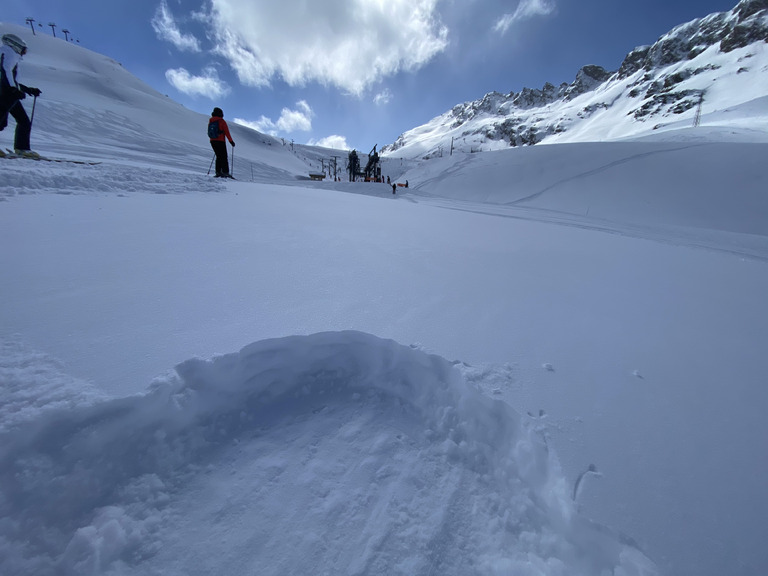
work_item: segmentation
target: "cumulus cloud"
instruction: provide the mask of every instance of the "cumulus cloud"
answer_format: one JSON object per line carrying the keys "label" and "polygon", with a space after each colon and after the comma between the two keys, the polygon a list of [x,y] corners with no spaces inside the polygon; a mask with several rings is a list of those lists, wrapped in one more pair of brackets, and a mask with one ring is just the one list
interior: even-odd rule
{"label": "cumulus cloud", "polygon": [[277,133],[275,123],[270,119],[262,115],[258,120],[252,121],[237,117],[232,120],[238,124],[273,136],[277,136]]}
{"label": "cumulus cloud", "polygon": [[312,127],[311,123],[311,119],[314,114],[310,107],[306,102],[302,100],[296,103],[297,109],[293,110],[287,108],[283,108],[281,115],[277,122],[277,128],[285,132],[302,131],[310,131]]}
{"label": "cumulus cloud", "polygon": [[388,88],[379,93],[374,96],[373,101],[376,105],[385,105],[389,103],[392,98],[392,93]]}
{"label": "cumulus cloud", "polygon": [[332,135],[316,141],[311,139],[307,144],[311,146],[315,146],[335,149],[340,150],[350,150],[345,137],[338,135]]}
{"label": "cumulus cloud", "polygon": [[183,34],[178,27],[173,16],[168,7],[166,0],[162,0],[156,11],[151,23],[154,30],[159,38],[170,42],[180,50],[184,51],[199,52],[201,51],[200,43],[192,34]]}
{"label": "cumulus cloud", "polygon": [[203,76],[195,76],[191,74],[184,68],[170,69],[166,71],[165,76],[169,83],[181,92],[190,95],[199,95],[214,99],[227,95],[230,91],[229,87],[219,79],[215,69],[211,68],[205,68]]}
{"label": "cumulus cloud", "polygon": [[212,35],[217,42],[216,52],[227,59],[243,84],[254,86],[267,86],[277,77],[294,86],[300,86],[312,82],[335,86],[359,96],[369,86],[383,77],[405,70],[416,70],[446,48],[448,30],[441,23],[436,9],[439,0],[318,0],[308,3],[304,0],[211,0]]}
{"label": "cumulus cloud", "polygon": [[494,27],[494,31],[505,34],[512,24],[522,21],[535,16],[545,16],[555,12],[556,6],[552,0],[522,0],[513,14],[506,14],[499,19]]}
{"label": "cumulus cloud", "polygon": [[312,128],[311,118],[315,115],[308,103],[302,100],[296,103],[296,109],[283,108],[280,117],[275,121],[263,115],[256,121],[252,121],[236,118],[235,122],[273,136],[276,136],[281,133],[289,133],[299,131],[310,131]]}

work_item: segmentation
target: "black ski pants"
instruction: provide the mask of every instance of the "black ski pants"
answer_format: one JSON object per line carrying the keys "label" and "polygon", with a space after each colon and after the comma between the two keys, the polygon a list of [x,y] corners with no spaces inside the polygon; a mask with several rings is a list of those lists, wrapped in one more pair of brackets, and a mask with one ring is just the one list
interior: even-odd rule
{"label": "black ski pants", "polygon": [[224,176],[229,174],[228,157],[226,141],[211,140],[210,142],[216,156],[216,176]]}
{"label": "black ski pants", "polygon": [[30,150],[30,139],[31,125],[30,120],[23,106],[18,98],[3,96],[0,99],[0,130],[4,128],[7,124],[7,117],[9,113],[16,121],[14,148],[20,150]]}

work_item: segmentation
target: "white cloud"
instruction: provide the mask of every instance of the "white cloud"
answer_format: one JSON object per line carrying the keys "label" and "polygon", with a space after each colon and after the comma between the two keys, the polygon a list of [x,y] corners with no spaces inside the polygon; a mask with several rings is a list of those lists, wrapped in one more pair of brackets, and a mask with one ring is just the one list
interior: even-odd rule
{"label": "white cloud", "polygon": [[447,47],[447,29],[440,23],[436,8],[439,0],[316,0],[310,3],[305,0],[211,0],[213,29],[212,34],[217,44],[216,52],[227,59],[244,85],[267,86],[276,76],[291,85],[300,86],[310,82],[333,85],[356,95],[362,94],[367,87],[382,78],[402,70],[416,70]]}
{"label": "white cloud", "polygon": [[512,24],[536,16],[545,16],[554,12],[556,8],[555,2],[549,0],[522,0],[513,14],[506,14],[499,19],[494,27],[494,31],[505,34]]}
{"label": "white cloud", "polygon": [[296,109],[283,108],[279,119],[275,121],[263,115],[255,122],[237,118],[236,117],[235,122],[273,136],[277,136],[281,133],[289,133],[299,131],[310,131],[312,128],[311,118],[315,115],[307,102],[302,100],[296,103]]}
{"label": "white cloud", "polygon": [[215,69],[211,68],[205,68],[203,76],[194,76],[182,67],[177,69],[170,69],[166,71],[165,76],[169,83],[181,92],[190,95],[198,95],[207,97],[211,99],[219,98],[228,94],[230,91],[229,87],[219,79]]}
{"label": "white cloud", "polygon": [[343,150],[350,150],[345,137],[338,135],[332,135],[316,141],[311,139],[307,144],[307,145]]}
{"label": "white cloud", "polygon": [[234,118],[233,121],[238,124],[258,131],[262,133],[268,134],[273,136],[277,136],[276,127],[274,122],[265,116],[261,116],[259,120],[255,121],[251,121],[240,118]]}
{"label": "white cloud", "polygon": [[263,134],[268,134],[271,136],[277,136],[277,132],[275,129],[275,123],[265,116],[263,116],[255,121],[251,120],[247,120],[244,118],[234,118],[232,121],[236,124],[257,130]]}
{"label": "white cloud", "polygon": [[376,105],[385,105],[389,103],[392,98],[392,93],[388,88],[379,93],[374,96],[373,101]]}
{"label": "white cloud", "polygon": [[311,123],[311,119],[314,114],[308,104],[304,100],[297,102],[297,110],[291,110],[287,108],[283,108],[281,115],[277,122],[277,128],[285,132],[302,131],[310,131],[312,127]]}
{"label": "white cloud", "polygon": [[167,5],[166,0],[162,0],[155,13],[155,15],[151,22],[153,28],[160,39],[168,41],[175,45],[178,49],[184,51],[201,52],[200,42],[192,34],[182,34],[177,25]]}

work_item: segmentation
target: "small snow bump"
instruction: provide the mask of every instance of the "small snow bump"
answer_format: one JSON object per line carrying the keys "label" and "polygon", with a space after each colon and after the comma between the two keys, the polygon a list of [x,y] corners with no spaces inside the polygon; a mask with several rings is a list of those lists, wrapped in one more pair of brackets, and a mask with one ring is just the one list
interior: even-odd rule
{"label": "small snow bump", "polygon": [[555,370],[552,364],[548,363],[545,363],[541,366],[546,370],[552,372],[556,371]]}

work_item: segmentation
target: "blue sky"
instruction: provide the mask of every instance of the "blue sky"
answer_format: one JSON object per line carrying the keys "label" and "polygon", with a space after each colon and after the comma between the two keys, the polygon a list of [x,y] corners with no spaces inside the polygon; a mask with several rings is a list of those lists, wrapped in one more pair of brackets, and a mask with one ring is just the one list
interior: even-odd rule
{"label": "blue sky", "polygon": [[713,12],[731,10],[738,0],[363,0],[36,0],[4,0],[0,15],[3,22],[25,25],[26,18],[34,17],[37,33],[52,34],[48,22],[56,22],[56,35],[70,29],[70,39],[120,62],[128,71],[189,108],[207,114],[217,105],[224,110],[226,118],[251,125],[262,131],[300,143],[326,143],[363,150],[391,143],[404,131],[425,123],[459,103],[480,98],[489,91],[507,92],[572,81],[581,65],[597,64],[613,71],[633,47],[651,43],[677,25]]}

